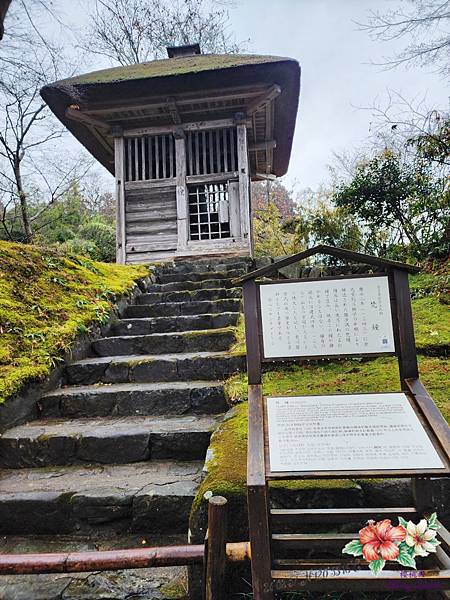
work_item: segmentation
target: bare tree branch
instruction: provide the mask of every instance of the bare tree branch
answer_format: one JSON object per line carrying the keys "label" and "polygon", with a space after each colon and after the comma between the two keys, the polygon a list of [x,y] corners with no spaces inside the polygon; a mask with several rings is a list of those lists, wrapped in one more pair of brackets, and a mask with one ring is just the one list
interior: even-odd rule
{"label": "bare tree branch", "polygon": [[226,8],[219,8],[207,0],[174,0],[170,2],[162,0],[96,0],[94,8],[91,12],[91,26],[83,45],[91,52],[105,57],[115,64],[127,65],[139,63],[165,56],[166,46],[199,42],[204,52],[211,53],[226,53],[239,51],[243,45],[235,42],[229,32],[229,16]]}
{"label": "bare tree branch", "polygon": [[385,41],[404,39],[408,40],[404,50],[394,57],[386,58],[384,62],[378,63],[387,68],[393,68],[400,65],[417,64],[421,66],[435,65],[438,71],[446,78],[450,73],[450,0],[408,0],[409,10],[402,8],[391,10],[384,14],[377,11],[370,11],[367,23],[357,23],[361,30],[368,31],[374,39]]}
{"label": "bare tree branch", "polygon": [[[64,130],[52,115],[40,97],[40,88],[51,80],[67,73],[70,69],[60,46],[47,37],[39,19],[43,13],[54,15],[51,0],[15,0],[9,14],[11,26],[0,47],[0,157],[4,160],[2,181],[12,202],[2,204],[3,230],[10,237],[15,230],[17,236],[17,219],[20,218],[24,242],[31,242],[34,236],[33,225],[42,213],[61,198],[71,182],[77,179],[80,162],[79,158],[72,162],[54,168],[44,153],[49,144],[55,152],[55,142],[62,137]],[[14,227],[8,225],[6,219],[13,223]]]}

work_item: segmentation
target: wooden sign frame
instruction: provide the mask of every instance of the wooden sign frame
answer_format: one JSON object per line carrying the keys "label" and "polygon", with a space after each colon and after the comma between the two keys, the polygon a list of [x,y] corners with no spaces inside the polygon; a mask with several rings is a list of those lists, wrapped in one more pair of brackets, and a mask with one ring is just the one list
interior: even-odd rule
{"label": "wooden sign frame", "polygon": [[[311,571],[302,570],[305,561],[278,559],[277,553],[314,543],[314,535],[297,534],[284,536],[273,531],[274,526],[305,523],[341,521],[351,516],[372,514],[413,515],[418,518],[433,511],[433,500],[429,477],[450,477],[450,429],[419,378],[408,277],[408,272],[418,272],[416,267],[336,248],[318,246],[248,274],[240,279],[243,286],[249,392],[249,413],[247,483],[250,537],[252,552],[252,583],[255,600],[273,600],[274,591],[315,590],[358,590],[365,591],[390,589],[390,582],[399,580],[399,573],[393,570],[375,578],[370,571],[352,568],[333,577],[320,578]],[[445,466],[441,469],[400,469],[360,471],[274,472],[270,471],[266,409],[262,386],[262,370],[264,362],[301,361],[325,358],[321,356],[270,358],[264,358],[259,287],[263,285],[280,284],[280,280],[257,282],[256,278],[265,276],[316,253],[327,254],[343,259],[376,266],[378,271],[371,276],[388,276],[395,352],[398,361],[401,390],[407,395],[414,410]],[[270,510],[268,481],[278,479],[363,478],[379,478],[392,477],[411,478],[415,507],[351,509]],[[436,555],[438,565],[431,574],[426,574],[433,579],[433,589],[450,589],[450,532],[441,528],[440,537],[442,545]],[[321,547],[328,541],[332,546],[341,548],[346,544],[341,534],[328,535],[319,534]],[[333,359],[365,355],[361,354],[332,355]],[[417,585],[417,589],[423,589],[423,579],[417,578]],[[283,279],[283,283],[314,280],[310,279],[291,280]],[[341,280],[345,277],[331,277],[326,280]],[[342,558],[332,564],[342,565]],[[345,276],[346,279],[360,276]]]}

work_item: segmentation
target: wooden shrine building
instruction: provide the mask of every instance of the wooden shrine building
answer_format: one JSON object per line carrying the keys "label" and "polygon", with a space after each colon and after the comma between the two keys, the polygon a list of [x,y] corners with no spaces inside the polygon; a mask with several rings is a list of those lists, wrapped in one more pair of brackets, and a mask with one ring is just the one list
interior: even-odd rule
{"label": "wooden shrine building", "polygon": [[202,55],[198,45],[168,48],[169,58],[140,64],[103,70],[56,82],[43,88],[41,94],[54,113],[99,162],[115,175],[117,206],[117,261],[123,263],[147,262],[158,259],[209,254],[251,254],[251,220],[250,181],[284,175],[288,168],[299,98],[300,69],[296,60],[271,56],[245,55]]}

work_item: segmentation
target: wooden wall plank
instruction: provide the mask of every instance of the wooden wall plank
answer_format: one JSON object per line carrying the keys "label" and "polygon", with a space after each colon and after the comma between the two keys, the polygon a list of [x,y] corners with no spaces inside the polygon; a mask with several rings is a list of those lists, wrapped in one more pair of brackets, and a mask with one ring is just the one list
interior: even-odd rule
{"label": "wooden wall plank", "polygon": [[141,161],[142,159],[141,176],[142,180],[146,180],[147,179],[146,166],[146,138],[142,138],[141,141]]}
{"label": "wooden wall plank", "polygon": [[206,136],[206,131],[202,131],[201,133],[202,137],[202,162],[203,174],[204,174],[208,173],[207,162],[207,157]]}
{"label": "wooden wall plank", "polygon": [[141,179],[139,171],[139,139],[135,137],[134,142],[134,175],[133,179],[135,180],[139,180]]}
{"label": "wooden wall plank", "polygon": [[189,174],[193,176],[193,159],[194,147],[193,134],[192,132],[188,132],[187,137],[187,144],[189,160]]}
{"label": "wooden wall plank", "polygon": [[155,178],[155,173],[153,161],[154,157],[153,147],[154,139],[153,137],[148,137],[148,149],[149,171],[149,178],[150,180]]}
{"label": "wooden wall plank", "polygon": [[209,158],[208,171],[209,173],[213,173],[215,172],[214,159],[214,152],[213,135],[213,131],[209,129],[208,142],[208,160]]}
{"label": "wooden wall plank", "polygon": [[227,129],[223,129],[222,131],[223,149],[224,169],[225,172],[228,172],[228,150],[227,133]]}
{"label": "wooden wall plank", "polygon": [[219,173],[222,171],[222,165],[223,163],[221,153],[220,135],[220,131],[219,130],[215,130],[214,135],[215,133],[216,143],[216,152],[217,156],[216,161],[216,172]]}
{"label": "wooden wall plank", "polygon": [[160,153],[159,144],[160,138],[159,136],[155,136],[155,179],[160,179],[161,175],[160,174]]}
{"label": "wooden wall plank", "polygon": [[231,171],[236,171],[236,149],[235,144],[236,146],[235,133],[235,129],[231,127],[230,132],[230,136],[231,158]]}
{"label": "wooden wall plank", "polygon": [[173,135],[170,135],[169,138],[169,177],[172,178],[175,176],[174,169],[174,140]]}
{"label": "wooden wall plank", "polygon": [[166,160],[167,162],[166,147],[166,139],[167,139],[165,135],[163,135],[162,137],[161,135],[162,143],[162,178],[166,179],[167,173],[167,167]]}
{"label": "wooden wall plank", "polygon": [[199,150],[199,135],[200,135],[198,131],[196,131],[194,135],[195,135],[195,173],[196,175],[200,174]]}
{"label": "wooden wall plank", "polygon": [[132,146],[133,140],[128,138],[127,143],[127,181],[132,181]]}
{"label": "wooden wall plank", "polygon": [[139,254],[139,260],[143,262],[142,258],[147,253],[147,260],[151,260],[151,253],[176,250],[177,235],[176,186],[153,186],[148,184],[147,187],[143,186],[126,191],[126,213],[125,217],[126,237],[126,242],[125,246],[127,262],[136,262],[134,255]]}

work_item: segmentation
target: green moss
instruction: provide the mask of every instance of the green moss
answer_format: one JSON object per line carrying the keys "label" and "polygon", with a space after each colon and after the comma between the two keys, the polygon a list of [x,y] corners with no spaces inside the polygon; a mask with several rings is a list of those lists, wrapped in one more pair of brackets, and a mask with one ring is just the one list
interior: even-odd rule
{"label": "green moss", "polygon": [[171,600],[181,600],[187,598],[186,593],[186,588],[184,584],[179,580],[175,580],[161,586],[160,591],[164,599]]}
{"label": "green moss", "polygon": [[228,498],[235,495],[241,496],[245,493],[246,481],[247,426],[247,403],[235,407],[233,415],[224,421],[215,432],[212,437],[210,447],[210,452],[206,462],[208,473],[199,487],[192,509],[194,512],[207,491],[211,491],[215,494],[224,496]]}
{"label": "green moss", "polygon": [[183,337],[188,338],[193,338],[200,337],[206,335],[220,335],[226,333],[234,333],[237,328],[229,326],[227,327],[212,329],[194,330],[186,332],[182,332]]}
{"label": "green moss", "polygon": [[60,362],[78,334],[87,332],[93,323],[107,323],[114,300],[131,290],[136,280],[148,274],[148,266],[126,266],[94,262],[84,257],[62,256],[52,249],[0,241],[0,330],[1,338],[0,361],[0,404],[19,390],[26,382],[45,377]]}
{"label": "green moss", "polygon": [[167,59],[156,60],[138,64],[105,69],[60,81],[57,85],[77,85],[105,83],[179,75],[211,70],[232,68],[240,66],[292,60],[281,57],[257,55],[240,55],[236,54],[220,55],[199,55]]}
{"label": "green moss", "polygon": [[[385,357],[369,360],[348,360],[332,362],[322,362],[314,364],[293,365],[263,374],[264,395],[306,395],[311,394],[371,392],[375,393],[381,390],[388,390],[395,391],[399,389],[399,380],[397,362],[394,357]],[[436,357],[419,356],[419,366],[422,380],[438,406],[446,418],[450,422],[450,404],[448,397],[447,385],[450,368],[448,359]],[[247,399],[247,380],[245,374],[239,374],[228,379],[225,385],[226,396],[231,405]]]}
{"label": "green moss", "polygon": [[412,303],[415,329],[416,343],[418,351],[425,354],[440,355],[448,355],[450,347],[450,305],[444,303],[440,301],[440,297],[433,296],[429,296],[413,300]]}
{"label": "green moss", "polygon": [[74,492],[64,492],[58,496],[57,502],[60,504],[71,504],[72,500],[72,499],[75,494]]}
{"label": "green moss", "polygon": [[235,328],[235,332],[236,340],[235,344],[230,348],[230,352],[234,354],[245,354],[246,350],[245,329],[244,318],[242,314],[239,317],[238,323]]}
{"label": "green moss", "polygon": [[443,263],[435,271],[422,273],[409,277],[409,282],[412,298],[414,299],[432,295],[437,297],[441,300],[444,299],[449,290],[450,275],[449,268],[450,265]]}
{"label": "green moss", "polygon": [[54,435],[48,434],[40,434],[37,438],[37,442],[41,443],[45,443],[49,441],[52,437],[55,437],[55,433]]}
{"label": "green moss", "polygon": [[323,489],[352,489],[359,488],[359,486],[355,481],[343,479],[329,479],[317,480],[313,479],[309,480],[303,479],[305,480],[281,480],[271,481],[269,484],[270,487],[275,489],[298,490]]}

